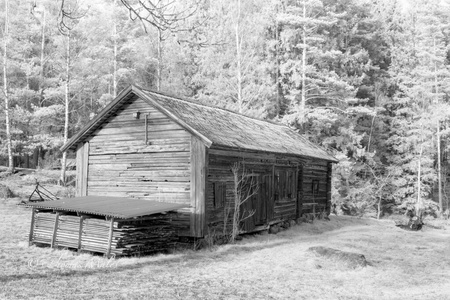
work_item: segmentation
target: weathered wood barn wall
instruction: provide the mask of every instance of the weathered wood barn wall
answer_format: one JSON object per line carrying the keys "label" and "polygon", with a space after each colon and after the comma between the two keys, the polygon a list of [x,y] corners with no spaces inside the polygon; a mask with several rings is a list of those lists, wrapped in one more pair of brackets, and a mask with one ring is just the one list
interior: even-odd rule
{"label": "weathered wood barn wall", "polygon": [[179,210],[178,221],[186,229],[178,234],[195,237],[203,237],[210,230],[220,230],[224,223],[224,214],[228,205],[234,201],[233,191],[234,185],[231,169],[234,163],[241,163],[245,172],[250,172],[257,186],[253,197],[243,205],[245,209],[255,211],[254,216],[245,220],[244,231],[251,231],[272,223],[295,218],[304,213],[317,213],[330,211],[331,163],[337,161],[322,149],[314,145],[286,126],[248,117],[229,111],[130,86],[125,90],[66,144],[61,150],[74,150],[77,154],[77,196],[92,195],[96,196],[127,197],[191,205],[189,209]]}

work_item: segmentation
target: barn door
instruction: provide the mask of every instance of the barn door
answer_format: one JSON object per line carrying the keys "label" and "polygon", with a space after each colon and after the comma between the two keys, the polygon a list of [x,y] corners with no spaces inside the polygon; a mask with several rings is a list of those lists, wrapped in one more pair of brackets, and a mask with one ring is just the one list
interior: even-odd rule
{"label": "barn door", "polygon": [[245,231],[249,231],[253,230],[256,226],[265,224],[273,218],[274,208],[273,186],[272,173],[261,173],[254,177],[254,181],[256,182],[256,190],[253,194],[251,198],[244,203],[241,207],[241,213],[247,213],[251,211],[254,212],[252,216],[244,220],[243,228]]}

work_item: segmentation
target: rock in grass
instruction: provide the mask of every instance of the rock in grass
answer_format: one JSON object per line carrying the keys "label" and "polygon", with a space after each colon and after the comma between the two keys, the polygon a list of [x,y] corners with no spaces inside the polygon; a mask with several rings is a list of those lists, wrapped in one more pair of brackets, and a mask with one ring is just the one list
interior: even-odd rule
{"label": "rock in grass", "polygon": [[0,199],[4,199],[11,198],[14,196],[11,190],[6,186],[0,184]]}
{"label": "rock in grass", "polygon": [[272,225],[269,230],[269,233],[272,234],[277,234],[279,232],[279,228],[278,225]]}
{"label": "rock in grass", "polygon": [[314,253],[317,255],[337,260],[343,262],[351,268],[364,267],[368,264],[367,263],[365,256],[361,254],[351,252],[347,252],[331,248],[319,246],[311,247],[307,250]]}

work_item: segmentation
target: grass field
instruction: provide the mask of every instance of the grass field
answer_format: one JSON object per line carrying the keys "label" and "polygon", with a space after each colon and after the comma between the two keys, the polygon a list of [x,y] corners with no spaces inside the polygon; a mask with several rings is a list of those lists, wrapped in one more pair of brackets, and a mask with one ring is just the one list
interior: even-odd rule
{"label": "grass field", "polygon": [[[228,299],[450,299],[450,227],[447,222],[446,229],[425,228],[419,232],[409,232],[395,227],[393,221],[381,221],[344,217],[332,217],[330,221],[317,221],[312,224],[297,225],[276,235],[257,235],[245,238],[237,244],[223,246],[197,251],[185,250],[166,255],[160,255],[141,258],[124,258],[113,260],[86,254],[77,255],[70,251],[28,246],[27,238],[31,213],[28,209],[17,207],[18,198],[0,200],[0,299]],[[364,268],[352,269],[342,262],[316,257],[306,250],[312,246],[326,246],[341,250],[364,254],[370,265]]]}

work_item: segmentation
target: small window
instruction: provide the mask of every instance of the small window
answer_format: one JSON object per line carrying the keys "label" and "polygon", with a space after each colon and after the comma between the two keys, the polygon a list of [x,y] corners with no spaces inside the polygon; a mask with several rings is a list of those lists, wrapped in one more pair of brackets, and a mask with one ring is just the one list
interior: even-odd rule
{"label": "small window", "polygon": [[317,196],[319,192],[319,180],[313,180],[312,183],[312,192],[314,196]]}
{"label": "small window", "polygon": [[214,185],[214,208],[220,208],[224,206],[226,199],[226,183],[224,182],[215,182]]}

